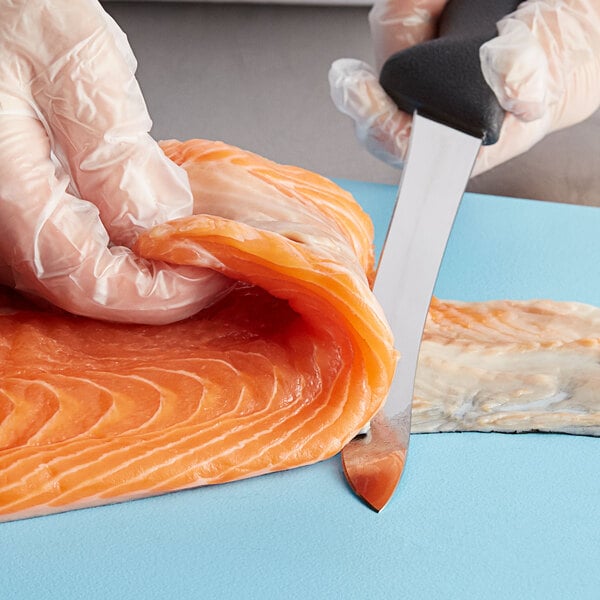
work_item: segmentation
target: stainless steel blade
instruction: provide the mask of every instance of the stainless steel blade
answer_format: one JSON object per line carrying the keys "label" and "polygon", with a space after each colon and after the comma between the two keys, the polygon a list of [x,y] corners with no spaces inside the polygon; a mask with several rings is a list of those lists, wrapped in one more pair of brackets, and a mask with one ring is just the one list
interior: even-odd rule
{"label": "stainless steel blade", "polygon": [[408,447],[414,382],[422,334],[437,275],[452,226],[482,140],[415,114],[413,121],[409,150],[394,211],[377,272],[374,291],[385,312],[395,337],[395,344],[401,355],[386,403],[373,419],[368,433],[353,440],[341,451],[345,475],[353,490],[377,511],[381,510],[392,496],[403,471]]}

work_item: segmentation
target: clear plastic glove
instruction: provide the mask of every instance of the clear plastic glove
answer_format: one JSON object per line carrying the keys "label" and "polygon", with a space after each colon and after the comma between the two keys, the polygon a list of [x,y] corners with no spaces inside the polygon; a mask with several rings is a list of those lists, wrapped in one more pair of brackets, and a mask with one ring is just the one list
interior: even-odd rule
{"label": "clear plastic glove", "polygon": [[[480,53],[483,74],[507,113],[499,141],[495,145],[481,148],[473,174],[478,174],[525,152],[549,133],[584,120],[600,106],[600,2],[596,0],[528,0],[519,5],[518,9],[498,23],[499,35],[482,46]],[[399,110],[378,83],[378,72],[387,58],[396,52],[435,36],[437,20],[442,12],[447,0],[376,0],[369,16],[376,60],[376,70],[359,60],[341,59],[333,63],[329,75],[332,99],[339,110],[353,118],[358,139],[375,156],[394,166],[401,166],[407,151],[412,116]]]}
{"label": "clear plastic glove", "polygon": [[0,0],[0,282],[41,297],[71,312],[92,317],[132,322],[163,323],[187,317],[211,302],[231,284],[215,272],[169,266],[137,259],[128,248],[141,230],[168,220],[191,214],[193,203],[186,174],[167,159],[148,132],[152,124],[135,77],[136,61],[123,33],[95,0]]}

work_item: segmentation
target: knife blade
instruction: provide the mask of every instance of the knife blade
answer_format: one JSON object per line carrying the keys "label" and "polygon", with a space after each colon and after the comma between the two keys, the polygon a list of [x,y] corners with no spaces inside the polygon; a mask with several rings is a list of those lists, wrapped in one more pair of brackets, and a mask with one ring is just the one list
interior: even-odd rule
{"label": "knife blade", "polygon": [[346,479],[356,494],[376,511],[382,510],[391,498],[403,473],[408,449],[414,383],[422,334],[436,279],[453,222],[481,145],[494,144],[498,138],[505,113],[482,76],[478,50],[484,42],[496,36],[496,22],[514,10],[519,3],[514,0],[449,0],[440,19],[439,37],[393,55],[385,64],[380,75],[381,85],[401,109],[413,114],[411,137],[394,210],[377,270],[374,291],[388,319],[401,356],[385,404],[371,421],[369,429],[349,442],[342,451],[342,462]]}

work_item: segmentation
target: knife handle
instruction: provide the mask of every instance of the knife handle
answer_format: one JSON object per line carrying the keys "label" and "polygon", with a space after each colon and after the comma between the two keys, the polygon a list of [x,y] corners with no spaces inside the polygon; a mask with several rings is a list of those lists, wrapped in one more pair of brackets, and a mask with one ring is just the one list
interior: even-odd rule
{"label": "knife handle", "polygon": [[484,145],[494,144],[498,139],[505,114],[491,88],[487,84],[482,74],[479,53],[480,46],[497,35],[496,23],[503,17],[514,11],[520,2],[515,0],[449,0],[441,16],[438,31],[439,37],[408,48],[393,55],[386,61],[380,74],[380,84],[401,110],[411,113],[415,111],[424,116],[482,139]]}

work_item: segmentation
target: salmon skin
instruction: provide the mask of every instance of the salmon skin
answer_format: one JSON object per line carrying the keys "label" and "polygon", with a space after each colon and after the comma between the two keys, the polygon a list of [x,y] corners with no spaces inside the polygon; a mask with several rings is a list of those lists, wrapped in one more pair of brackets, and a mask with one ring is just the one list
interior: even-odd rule
{"label": "salmon skin", "polygon": [[373,277],[372,222],[348,193],[322,177],[298,168],[279,165],[248,152],[217,142],[195,140],[183,143],[173,141],[163,144],[166,154],[188,171],[198,214],[154,228],[139,238],[135,249],[142,258],[217,270],[231,279],[230,291],[196,316],[170,325],[154,326],[114,324],[35,308],[5,295],[0,321],[0,520],[10,520],[139,498],[203,485],[220,483],[313,463],[336,454],[370,420],[386,398],[397,358],[388,324],[370,288]]}
{"label": "salmon skin", "polygon": [[472,431],[521,432],[538,431],[600,436],[600,308],[577,302],[560,302],[548,300],[464,302],[433,299],[424,332],[415,387],[412,415],[412,432]]}

